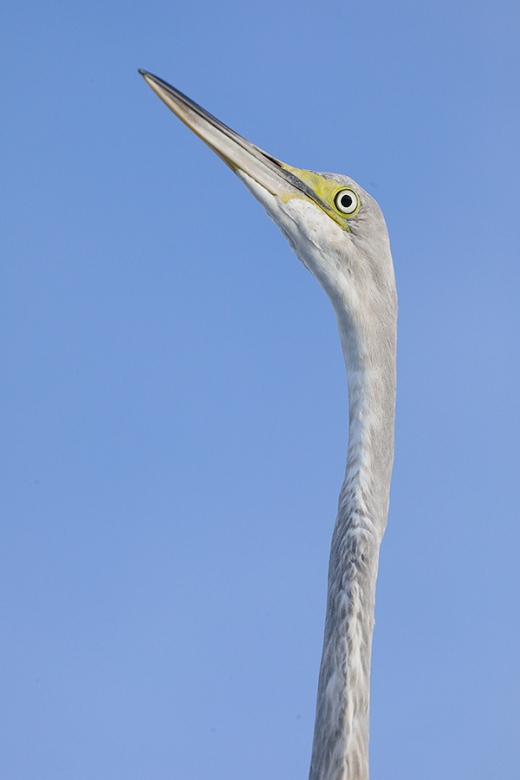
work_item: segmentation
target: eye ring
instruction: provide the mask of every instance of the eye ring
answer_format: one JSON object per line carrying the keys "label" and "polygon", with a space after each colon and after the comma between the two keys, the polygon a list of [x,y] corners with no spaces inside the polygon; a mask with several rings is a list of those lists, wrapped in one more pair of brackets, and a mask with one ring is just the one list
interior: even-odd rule
{"label": "eye ring", "polygon": [[351,216],[356,213],[360,205],[358,196],[351,188],[343,188],[337,192],[334,198],[334,204],[337,210],[342,214],[349,216]]}

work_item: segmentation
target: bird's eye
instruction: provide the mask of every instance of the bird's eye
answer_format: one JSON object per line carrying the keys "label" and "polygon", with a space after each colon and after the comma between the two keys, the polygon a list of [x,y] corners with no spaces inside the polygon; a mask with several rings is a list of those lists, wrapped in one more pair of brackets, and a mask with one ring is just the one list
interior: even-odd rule
{"label": "bird's eye", "polygon": [[355,192],[350,189],[343,189],[338,192],[335,197],[334,200],[335,205],[339,212],[343,214],[350,215],[354,214],[357,210],[359,206],[359,200]]}

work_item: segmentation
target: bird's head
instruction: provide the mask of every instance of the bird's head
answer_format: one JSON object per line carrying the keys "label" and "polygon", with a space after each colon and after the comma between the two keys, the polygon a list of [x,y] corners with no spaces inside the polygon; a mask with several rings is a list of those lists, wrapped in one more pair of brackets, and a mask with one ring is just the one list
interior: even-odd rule
{"label": "bird's head", "polygon": [[237,174],[279,227],[300,260],[319,281],[331,300],[340,324],[340,330],[360,333],[380,322],[395,321],[396,303],[394,275],[385,220],[376,201],[349,177],[330,173],[318,173],[290,166],[276,159],[243,138],[173,87],[150,73],[140,71],[147,83],[175,114],[219,156]]}

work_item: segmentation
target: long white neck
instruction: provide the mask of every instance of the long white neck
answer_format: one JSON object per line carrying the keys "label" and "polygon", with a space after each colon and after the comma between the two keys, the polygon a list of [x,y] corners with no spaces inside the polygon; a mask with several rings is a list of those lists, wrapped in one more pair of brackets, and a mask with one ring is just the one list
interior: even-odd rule
{"label": "long white neck", "polygon": [[319,677],[316,720],[309,780],[368,780],[370,669],[376,583],[380,545],[387,519],[392,462],[395,397],[395,318],[386,318],[387,328],[362,336],[338,316],[348,378],[349,396],[349,440],[346,473],[339,497],[338,513],[332,540],[329,569],[327,606],[323,652]]}

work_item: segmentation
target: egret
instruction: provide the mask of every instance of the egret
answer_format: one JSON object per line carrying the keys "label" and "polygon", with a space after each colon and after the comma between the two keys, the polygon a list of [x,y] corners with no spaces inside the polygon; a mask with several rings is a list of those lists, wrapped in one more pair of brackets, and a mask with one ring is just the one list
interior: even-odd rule
{"label": "egret", "polygon": [[348,176],[304,170],[283,163],[241,137],[179,91],[151,73],[141,70],[142,77],[163,102],[234,171],[278,226],[301,262],[317,278],[331,301],[336,316],[347,373],[349,406],[349,436],[345,477],[339,494],[338,509],[331,545],[323,651],[319,675],[315,724],[309,780],[368,780],[370,671],[376,583],[380,545],[387,521],[393,452],[396,375],[396,344],[397,298],[389,238],[384,218],[376,201]]}

